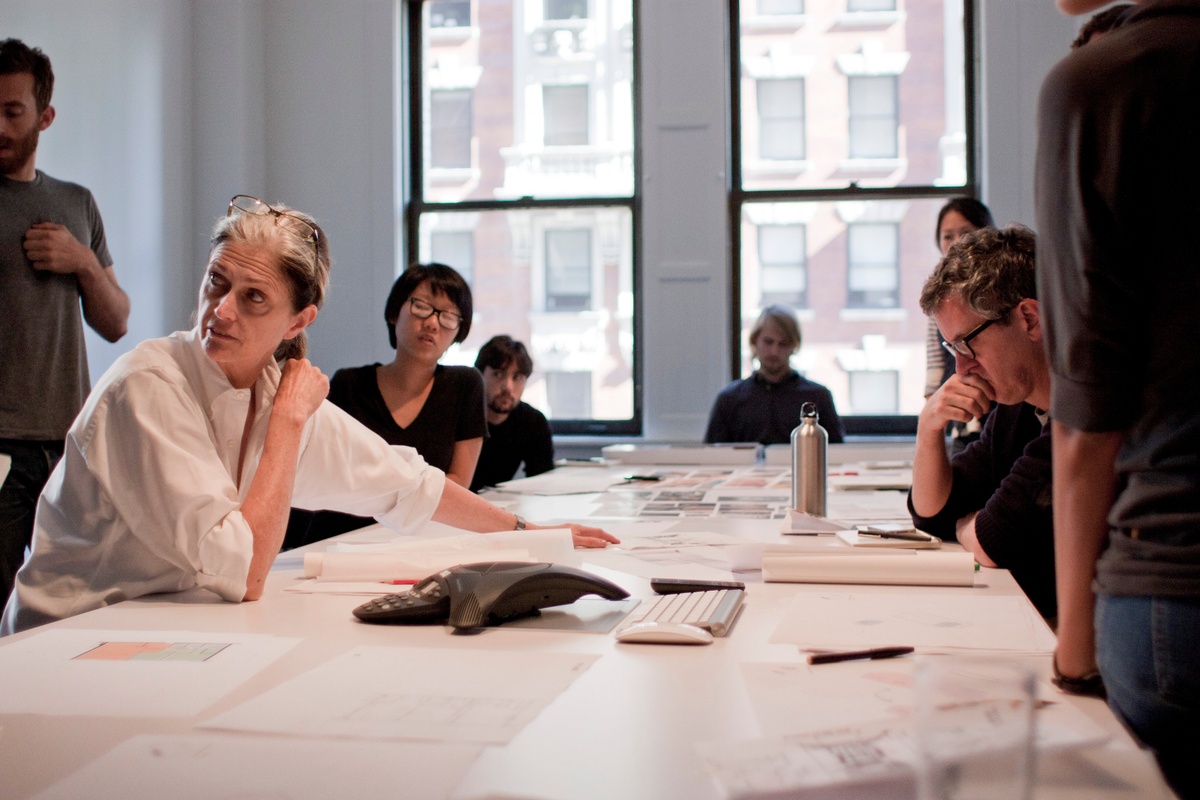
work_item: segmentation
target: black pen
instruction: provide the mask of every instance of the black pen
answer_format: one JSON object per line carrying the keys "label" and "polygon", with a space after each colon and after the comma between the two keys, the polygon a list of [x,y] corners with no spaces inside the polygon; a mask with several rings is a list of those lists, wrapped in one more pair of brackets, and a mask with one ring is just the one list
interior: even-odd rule
{"label": "black pen", "polygon": [[866,659],[879,659],[896,657],[909,654],[914,652],[914,648],[906,646],[898,646],[894,647],[886,647],[863,650],[812,654],[808,656],[808,663],[812,665]]}
{"label": "black pen", "polygon": [[924,533],[914,530],[897,530],[893,531],[879,530],[857,530],[858,535],[871,537],[900,540],[924,542],[931,541],[931,537]]}
{"label": "black pen", "polygon": [[662,476],[650,475],[629,475],[624,478],[628,482],[642,481],[649,482],[658,481],[662,480]]}

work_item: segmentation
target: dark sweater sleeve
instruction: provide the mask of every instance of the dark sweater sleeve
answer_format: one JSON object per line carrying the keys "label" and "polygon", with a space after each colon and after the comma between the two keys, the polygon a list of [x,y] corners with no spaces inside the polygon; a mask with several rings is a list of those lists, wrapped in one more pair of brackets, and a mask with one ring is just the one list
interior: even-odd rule
{"label": "dark sweater sleeve", "polygon": [[[1012,465],[1012,456],[1006,457],[1005,430],[1018,424],[1019,409],[1012,407],[998,407],[997,412],[989,415],[979,438],[951,460],[952,488],[946,503],[936,515],[925,517],[917,514],[913,508],[911,489],[908,500],[908,508],[915,527],[947,541],[956,541],[956,522],[964,516],[983,509]],[[1000,435],[997,430],[998,420],[1000,424]]]}
{"label": "dark sweater sleeve", "polygon": [[461,412],[456,422],[455,442],[486,437],[487,431],[485,404],[485,392],[481,373],[472,367],[464,367],[453,370],[456,373],[454,383],[462,398]]}
{"label": "dark sweater sleeve", "polygon": [[1028,444],[998,488],[975,518],[976,537],[983,551],[1000,567],[1010,570],[1014,578],[1042,613],[1047,616],[1055,615],[1054,554],[1051,479],[1051,436],[1048,430]]}
{"label": "dark sweater sleeve", "polygon": [[704,440],[708,444],[728,442],[732,440],[728,422],[730,411],[729,406],[730,400],[728,388],[719,393],[714,402]]}
{"label": "dark sweater sleeve", "polygon": [[842,443],[845,435],[844,426],[838,414],[830,391],[823,387],[821,397],[818,403],[818,411],[820,424],[824,427],[827,433],[829,443],[833,444]]}
{"label": "dark sweater sleeve", "polygon": [[542,414],[533,412],[530,416],[529,446],[525,456],[525,476],[530,477],[550,471],[554,468],[554,450],[551,430],[548,422]]}

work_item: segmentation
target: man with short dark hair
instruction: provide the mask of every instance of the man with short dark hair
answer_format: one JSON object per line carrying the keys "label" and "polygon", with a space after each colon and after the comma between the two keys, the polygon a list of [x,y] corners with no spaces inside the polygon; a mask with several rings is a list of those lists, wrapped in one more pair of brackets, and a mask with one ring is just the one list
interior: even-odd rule
{"label": "man with short dark hair", "polygon": [[[1055,613],[1050,437],[1046,413],[1050,400],[1050,377],[1043,348],[1040,309],[1036,294],[1034,233],[1019,225],[1002,229],[986,228],[965,235],[951,247],[925,284],[920,300],[922,311],[933,318],[948,340],[943,345],[956,356],[956,372],[929,398],[919,417],[909,506],[915,526],[945,539],[959,541],[983,566],[1007,568],[1041,613],[1050,619]],[[997,403],[977,440],[949,459],[944,432],[948,422],[964,422],[984,416],[993,400]]]}
{"label": "man with short dark hair", "polygon": [[83,321],[111,342],[125,335],[130,303],[116,281],[97,205],[87,188],[54,179],[35,168],[39,135],[53,123],[56,109],[50,104],[54,77],[48,57],[16,39],[0,40],[0,295],[6,307],[0,318],[0,453],[11,459],[10,471],[0,488],[0,605],[6,600],[31,538],[37,500],[53,468],[62,455],[64,437],[90,390]]}
{"label": "man with short dark hair", "polygon": [[489,340],[479,351],[474,365],[483,374],[488,431],[470,488],[474,491],[512,479],[523,463],[527,478],[546,472],[554,468],[554,453],[550,426],[542,413],[521,400],[526,381],[533,371],[533,362],[523,344],[506,335],[498,335]]}

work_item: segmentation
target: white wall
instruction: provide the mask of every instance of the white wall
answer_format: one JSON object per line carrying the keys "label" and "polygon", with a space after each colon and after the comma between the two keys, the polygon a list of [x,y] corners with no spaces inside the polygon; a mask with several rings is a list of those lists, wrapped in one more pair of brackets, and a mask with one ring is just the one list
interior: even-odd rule
{"label": "white wall", "polygon": [[[134,300],[129,334],[115,346],[90,336],[89,356],[95,375],[138,341],[187,326],[206,252],[208,231],[234,193],[250,193],[314,213],[329,234],[334,259],[333,292],[312,334],[312,357],[325,370],[389,358],[381,305],[397,264],[400,209],[393,142],[398,118],[394,41],[397,9],[391,0],[0,0],[1,33],[44,48],[55,64],[57,120],[41,139],[39,168],[90,187],[99,201],[120,281]],[[727,381],[730,270],[726,209],[727,165],[726,26],[723,0],[656,0],[640,3],[643,227],[640,256],[644,310],[642,347],[646,436],[660,440],[700,438],[713,394]],[[1077,24],[1056,14],[1052,0],[980,0],[981,163],[984,197],[1001,221],[1032,222],[1036,95],[1045,71],[1066,53]]]}

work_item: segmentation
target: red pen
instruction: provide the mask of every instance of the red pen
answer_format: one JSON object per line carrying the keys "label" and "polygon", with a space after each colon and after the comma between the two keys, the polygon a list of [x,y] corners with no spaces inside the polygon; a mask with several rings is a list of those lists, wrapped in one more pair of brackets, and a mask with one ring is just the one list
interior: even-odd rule
{"label": "red pen", "polygon": [[384,580],[380,583],[391,585],[414,585],[418,582],[417,579],[393,579],[391,580]]}

